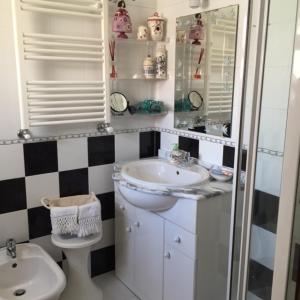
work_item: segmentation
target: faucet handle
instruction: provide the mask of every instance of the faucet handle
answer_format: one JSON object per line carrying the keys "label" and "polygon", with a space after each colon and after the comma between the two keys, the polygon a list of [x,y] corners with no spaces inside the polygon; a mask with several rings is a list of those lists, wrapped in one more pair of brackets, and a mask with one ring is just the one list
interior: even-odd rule
{"label": "faucet handle", "polygon": [[14,249],[16,246],[16,241],[15,240],[11,238],[12,239],[8,239],[6,242],[6,247],[9,249]]}

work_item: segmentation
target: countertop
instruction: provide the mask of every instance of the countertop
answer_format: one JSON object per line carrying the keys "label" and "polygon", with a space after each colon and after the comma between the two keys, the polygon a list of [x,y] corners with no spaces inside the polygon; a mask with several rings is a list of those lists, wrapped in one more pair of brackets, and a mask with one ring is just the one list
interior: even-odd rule
{"label": "countertop", "polygon": [[211,178],[200,184],[186,187],[175,187],[177,188],[169,187],[159,187],[152,189],[130,183],[124,179],[121,173],[122,166],[128,162],[120,162],[114,164],[113,180],[119,184],[128,188],[129,189],[149,194],[171,196],[187,199],[198,200],[215,197],[219,195],[232,192],[233,185],[231,181],[227,182],[223,182],[217,181]]}

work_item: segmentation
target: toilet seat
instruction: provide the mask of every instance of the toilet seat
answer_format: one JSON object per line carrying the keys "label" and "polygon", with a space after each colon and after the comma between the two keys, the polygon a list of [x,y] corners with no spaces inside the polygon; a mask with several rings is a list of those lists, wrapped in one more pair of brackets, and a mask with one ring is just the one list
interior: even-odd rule
{"label": "toilet seat", "polygon": [[65,236],[53,234],[51,238],[54,245],[61,248],[66,249],[79,249],[89,247],[99,242],[102,238],[102,233],[98,234],[96,234],[81,238],[69,235],[65,235]]}

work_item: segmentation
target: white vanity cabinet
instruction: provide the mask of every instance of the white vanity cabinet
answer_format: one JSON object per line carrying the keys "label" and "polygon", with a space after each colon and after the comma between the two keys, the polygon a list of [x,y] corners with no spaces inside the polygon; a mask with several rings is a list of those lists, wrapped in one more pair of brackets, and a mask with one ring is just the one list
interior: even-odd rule
{"label": "white vanity cabinet", "polygon": [[[225,228],[224,221],[230,220],[230,208],[231,194],[229,193],[212,198],[199,200],[179,199],[171,209],[158,213],[150,212],[133,206],[127,202],[118,190],[118,183],[115,187],[116,233],[116,276],[142,300],[184,300],[221,299],[226,293],[226,266],[229,254],[225,250],[229,247],[226,243],[229,239],[229,227]],[[220,274],[220,266],[224,266],[224,273]],[[214,284],[218,280],[218,285]]]}
{"label": "white vanity cabinet", "polygon": [[135,207],[126,202],[121,195],[116,192],[116,204],[115,202],[116,218],[115,222],[116,230],[116,273],[120,280],[124,282],[139,298],[146,300],[162,300],[163,290],[163,269],[164,233],[164,221],[160,216]]}
{"label": "white vanity cabinet", "polygon": [[168,244],[166,244],[165,247],[164,274],[164,289],[163,300],[195,300],[195,271],[196,261],[190,258],[180,251],[176,249]]}

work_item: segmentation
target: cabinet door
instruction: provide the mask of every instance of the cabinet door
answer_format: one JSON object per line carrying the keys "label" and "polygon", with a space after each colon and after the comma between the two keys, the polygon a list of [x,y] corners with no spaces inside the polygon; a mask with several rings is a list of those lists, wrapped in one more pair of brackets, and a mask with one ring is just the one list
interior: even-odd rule
{"label": "cabinet door", "polygon": [[115,243],[116,275],[125,285],[132,289],[133,289],[133,277],[134,255],[134,234],[132,226],[133,222],[128,218],[118,215],[115,220]]}
{"label": "cabinet door", "polygon": [[195,271],[196,261],[188,257],[178,250],[177,250],[167,245],[165,247],[164,274],[164,300],[194,300],[195,290]]}
{"label": "cabinet door", "polygon": [[163,294],[163,247],[164,243],[163,239],[164,225],[163,219],[155,214],[141,209],[137,209],[137,219],[135,224],[134,222],[135,240],[135,249],[134,272],[134,284],[137,290],[137,295],[144,300],[162,300]]}

